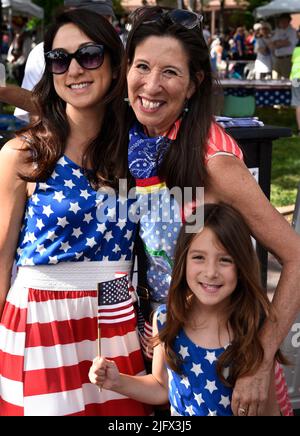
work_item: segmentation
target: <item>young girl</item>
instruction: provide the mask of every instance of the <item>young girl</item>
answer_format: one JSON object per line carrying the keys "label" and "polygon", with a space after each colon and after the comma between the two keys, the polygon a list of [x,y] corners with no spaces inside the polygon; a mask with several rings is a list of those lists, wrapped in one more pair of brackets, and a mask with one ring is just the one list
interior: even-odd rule
{"label": "young girl", "polygon": [[[88,375],[92,383],[149,404],[163,404],[169,399],[172,415],[207,415],[211,416],[224,415],[232,415],[231,404],[232,389],[237,378],[255,371],[263,359],[263,350],[259,338],[260,327],[265,317],[272,318],[269,300],[260,285],[258,262],[252,244],[249,230],[240,214],[231,207],[224,204],[207,204],[204,208],[204,226],[197,234],[188,233],[182,228],[177,244],[173,274],[168,299],[168,311],[164,305],[160,306],[154,318],[154,331],[158,332],[154,350],[152,374],[144,376],[131,376],[120,374],[115,363],[102,357],[95,359]],[[280,415],[275,396],[273,380],[264,412],[265,415]],[[249,410],[246,404],[239,404],[238,415],[254,415],[257,411]],[[278,351],[277,357],[283,363],[283,358]]]}

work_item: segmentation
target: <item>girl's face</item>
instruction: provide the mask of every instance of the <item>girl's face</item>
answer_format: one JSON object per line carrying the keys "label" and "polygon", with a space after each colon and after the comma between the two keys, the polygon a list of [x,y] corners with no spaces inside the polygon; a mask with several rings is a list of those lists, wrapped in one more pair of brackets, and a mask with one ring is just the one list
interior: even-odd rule
{"label": "girl's face", "polygon": [[[54,87],[57,93],[68,105],[78,109],[93,108],[101,105],[101,101],[107,93],[112,80],[112,73],[109,55],[105,52],[104,62],[99,68],[92,70],[85,69],[79,65],[77,61],[73,58],[67,71],[61,75],[53,74]],[[58,31],[53,41],[52,49],[63,49],[69,53],[73,53],[81,47],[94,42],[75,25],[71,22],[62,26]]]}
{"label": "girl's face", "polygon": [[189,288],[197,299],[200,304],[204,306],[222,306],[226,307],[230,296],[234,291],[237,285],[237,268],[232,258],[216,237],[215,233],[209,228],[205,227],[194,239],[188,251],[187,257],[186,274],[187,281]]}
{"label": "girl's face", "polygon": [[146,127],[150,136],[157,136],[169,130],[172,125],[180,116],[184,109],[186,100],[193,95],[195,88],[194,84],[191,80],[189,71],[188,58],[181,43],[175,37],[164,37],[150,36],[137,46],[132,64],[129,68],[128,73],[128,94],[131,105],[139,122]]}

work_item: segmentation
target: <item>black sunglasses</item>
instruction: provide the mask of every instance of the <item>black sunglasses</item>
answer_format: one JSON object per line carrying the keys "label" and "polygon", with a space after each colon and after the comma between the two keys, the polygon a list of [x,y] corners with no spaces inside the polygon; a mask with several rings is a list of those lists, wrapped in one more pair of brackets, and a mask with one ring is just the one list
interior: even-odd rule
{"label": "black sunglasses", "polygon": [[91,44],[82,47],[73,53],[69,53],[62,49],[55,49],[45,53],[45,57],[46,67],[49,72],[53,74],[61,74],[65,73],[68,69],[70,65],[72,59],[75,58],[78,63],[82,68],[90,70],[96,69],[100,67],[103,63],[104,59],[104,45],[96,44]]}
{"label": "black sunglasses", "polygon": [[152,15],[154,16],[149,15],[149,9],[146,7],[142,7],[135,11],[132,15],[132,21],[143,20],[141,24],[149,24],[155,22],[169,20],[174,24],[180,25],[189,30],[198,27],[201,29],[201,24],[203,20],[203,16],[194,12],[187,10],[179,9],[175,9],[168,11],[161,10],[161,12],[157,11]]}

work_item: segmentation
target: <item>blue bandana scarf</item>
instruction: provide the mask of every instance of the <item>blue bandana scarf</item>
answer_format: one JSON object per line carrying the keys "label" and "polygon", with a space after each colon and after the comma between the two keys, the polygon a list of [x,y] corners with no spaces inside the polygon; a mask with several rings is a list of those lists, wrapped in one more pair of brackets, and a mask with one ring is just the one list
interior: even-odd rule
{"label": "blue bandana scarf", "polygon": [[135,179],[143,179],[157,176],[158,169],[164,158],[166,152],[172,140],[165,136],[149,137],[144,133],[142,125],[136,123],[129,131],[128,163],[130,172]]}

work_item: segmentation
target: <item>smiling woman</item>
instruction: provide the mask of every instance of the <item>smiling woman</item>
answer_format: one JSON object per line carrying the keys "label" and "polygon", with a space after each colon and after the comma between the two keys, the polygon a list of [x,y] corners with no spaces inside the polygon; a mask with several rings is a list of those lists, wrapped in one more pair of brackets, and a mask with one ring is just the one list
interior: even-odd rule
{"label": "smiling woman", "polygon": [[[45,36],[46,70],[34,93],[39,109],[38,120],[4,146],[0,156],[0,201],[2,205],[0,219],[0,311],[1,317],[0,364],[0,415],[147,415],[151,410],[139,402],[100,391],[88,381],[88,369],[97,350],[98,304],[103,315],[100,321],[102,350],[121,365],[124,372],[132,375],[144,372],[144,366],[136,326],[136,318],[127,278],[132,268],[132,252],[136,226],[135,222],[125,221],[119,212],[119,195],[113,191],[114,207],[110,200],[108,188],[117,188],[119,179],[127,177],[127,130],[124,126],[123,79],[120,75],[123,47],[118,35],[107,20],[91,12],[75,10],[59,15]],[[18,269],[17,277],[10,288],[11,269],[15,259]],[[101,202],[111,205],[103,214],[98,213]],[[101,199],[97,190],[100,186],[104,190]],[[135,201],[129,199],[128,208]]]}
{"label": "smiling woman", "polygon": [[[270,204],[244,164],[242,153],[235,141],[215,122],[213,109],[215,80],[211,70],[209,53],[201,28],[201,17],[189,11],[178,10],[167,12],[159,7],[143,7],[134,12],[132,18],[132,28],[127,38],[125,67],[128,78],[128,96],[132,111],[133,126],[130,131],[128,160],[131,173],[136,180],[138,194],[143,204],[153,204],[153,191],[157,213],[154,218],[147,212],[141,215],[140,235],[145,249],[147,260],[145,267],[146,273],[142,279],[144,287],[148,287],[152,308],[166,301],[170,285],[176,242],[181,224],[192,217],[191,212],[196,204],[202,204],[203,198],[197,196],[197,192],[203,193],[200,188],[204,188],[204,202],[209,203],[228,203],[240,212],[256,239],[281,259],[283,266],[282,274],[272,303],[278,316],[275,324],[266,318],[260,337],[265,357],[256,372],[237,379],[233,392],[232,411],[237,415],[240,404],[249,416],[262,414],[274,369],[274,356],[300,309],[300,296],[298,284],[300,279],[300,238]],[[190,189],[194,195],[178,202],[169,191],[181,188],[181,200],[186,190]],[[284,397],[285,405],[283,414],[291,414],[291,409],[286,395],[278,392],[280,400]],[[169,204],[169,210],[164,216],[163,204]],[[284,386],[282,379],[280,386]]]}

